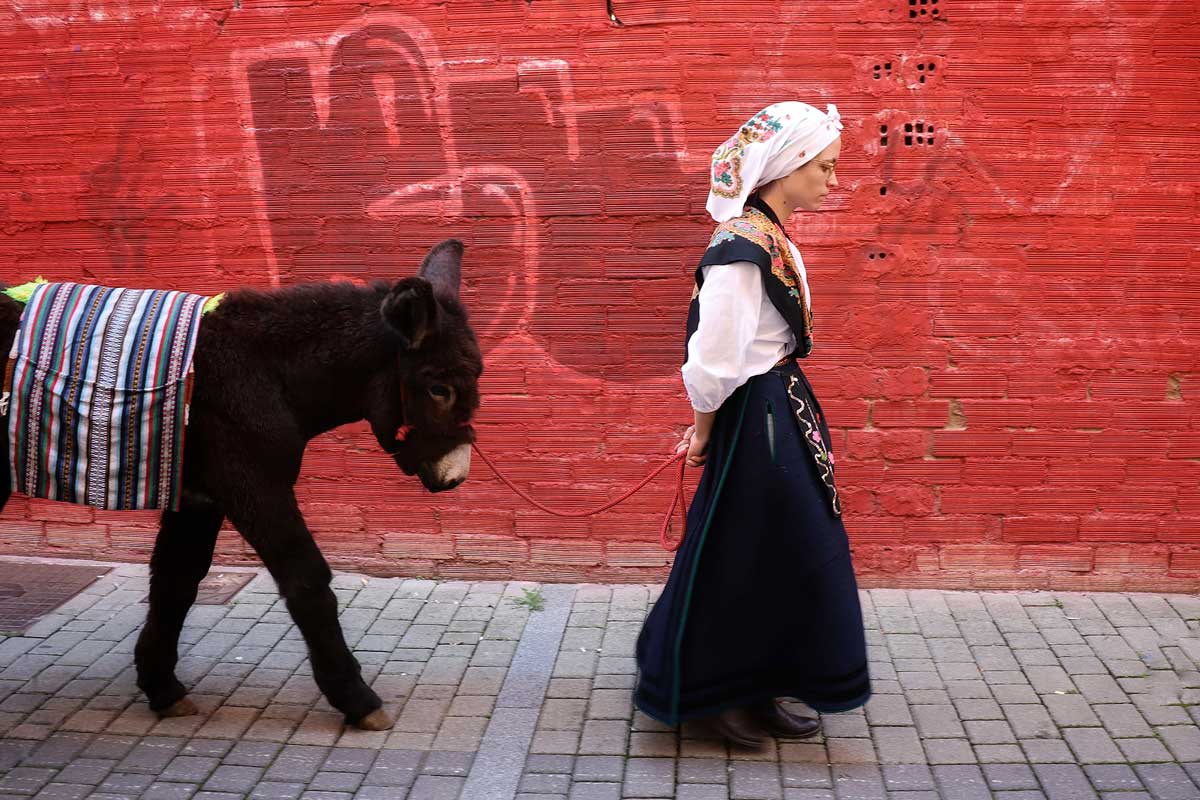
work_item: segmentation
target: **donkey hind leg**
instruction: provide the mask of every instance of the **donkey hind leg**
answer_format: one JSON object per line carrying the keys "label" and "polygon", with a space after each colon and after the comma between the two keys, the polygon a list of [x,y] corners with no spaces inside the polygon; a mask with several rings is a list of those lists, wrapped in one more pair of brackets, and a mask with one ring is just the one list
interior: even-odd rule
{"label": "donkey hind leg", "polygon": [[361,677],[361,667],[347,646],[338,618],[337,599],[330,586],[332,574],[304,521],[294,498],[290,493],[286,499],[259,496],[256,509],[246,514],[230,512],[230,519],[254,548],[275,580],[291,615],[306,641],[315,681],[330,704],[343,713],[348,723],[367,730],[386,730],[395,723],[382,708],[382,701]]}
{"label": "donkey hind leg", "polygon": [[150,708],[162,716],[182,716],[196,713],[196,707],[186,697],[187,691],[175,676],[179,636],[186,616],[196,597],[199,584],[211,566],[216,540],[224,518],[223,513],[213,507],[185,507],[181,511],[164,511],[151,562],[150,594],[147,618],[135,648],[137,684],[148,697]]}

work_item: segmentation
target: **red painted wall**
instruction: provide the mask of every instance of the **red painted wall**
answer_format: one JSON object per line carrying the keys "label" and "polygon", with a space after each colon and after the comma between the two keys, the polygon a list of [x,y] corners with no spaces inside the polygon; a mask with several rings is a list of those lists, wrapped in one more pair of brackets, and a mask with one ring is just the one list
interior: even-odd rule
{"label": "red painted wall", "polygon": [[[667,455],[690,414],[677,374],[690,273],[712,229],[703,212],[708,154],[752,112],[779,98],[837,103],[847,123],[841,192],[791,228],[808,262],[815,296],[817,350],[807,366],[835,426],[847,520],[864,584],[1190,590],[1200,587],[1200,214],[1199,13],[1190,0],[1015,3],[895,0],[789,3],[614,0],[623,28],[610,23],[602,1],[454,0],[365,7],[359,3],[23,0],[0,9],[0,275],[214,291],[338,276],[361,278],[409,275],[429,244],[451,234],[467,241],[466,294],[487,353],[480,444],[542,500],[578,509],[617,494]],[[633,580],[661,577],[668,560],[655,541],[669,490],[665,478],[618,511],[584,521],[553,519],[518,502],[478,461],[466,486],[435,498],[398,473],[360,426],[315,441],[297,491],[324,551],[340,567],[401,574]],[[0,521],[0,551],[146,559],[155,519],[15,499]],[[253,558],[232,533],[220,546],[227,562]]]}

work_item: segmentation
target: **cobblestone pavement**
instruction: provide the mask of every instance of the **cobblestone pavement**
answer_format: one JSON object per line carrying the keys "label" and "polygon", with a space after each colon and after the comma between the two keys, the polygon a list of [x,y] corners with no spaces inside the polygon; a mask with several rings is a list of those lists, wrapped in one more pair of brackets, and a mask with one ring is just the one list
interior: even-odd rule
{"label": "cobblestone pavement", "polygon": [[[227,605],[195,607],[184,630],[179,673],[203,712],[195,717],[157,720],[133,684],[132,649],[145,612],[146,568],[118,564],[112,572],[19,637],[0,638],[0,798],[140,798],[362,800],[616,800],[620,798],[679,798],[683,800],[976,800],[1078,800],[1200,800],[1200,598],[1141,594],[999,593],[881,590],[863,592],[876,696],[863,711],[825,717],[823,738],[732,752],[697,725],[673,732],[631,709],[634,639],[658,587],[447,582],[340,575],[334,580],[348,640],[398,724],[390,732],[349,731],[316,691],[299,635],[264,573]],[[528,588],[544,597],[544,611],[519,604]]]}

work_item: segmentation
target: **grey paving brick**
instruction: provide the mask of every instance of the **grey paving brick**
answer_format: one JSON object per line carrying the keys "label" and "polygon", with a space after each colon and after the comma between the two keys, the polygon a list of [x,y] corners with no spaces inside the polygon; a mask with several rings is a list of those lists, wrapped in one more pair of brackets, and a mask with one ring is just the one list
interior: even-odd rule
{"label": "grey paving brick", "polygon": [[880,768],[875,765],[844,765],[833,769],[834,791],[839,800],[886,800],[887,796]]}
{"label": "grey paving brick", "polygon": [[[687,757],[678,759],[677,766],[677,779],[680,784],[693,783],[718,783],[723,784],[728,781],[728,762],[723,759],[713,758],[694,758]],[[787,766],[785,765],[785,776]]]}
{"label": "grey paving brick", "polygon": [[993,791],[1024,790],[1035,790],[1039,788],[1037,779],[1031,767],[1024,763],[1015,764],[992,764],[984,765],[982,769],[987,784]]}
{"label": "grey paving brick", "polygon": [[782,776],[778,765],[772,762],[744,761],[738,760],[731,762],[730,782],[729,786],[730,796],[736,800],[781,800],[783,795]]}
{"label": "grey paving brick", "polygon": [[458,797],[467,778],[440,776],[420,775],[409,791],[407,800],[451,800]]}
{"label": "grey paving brick", "polygon": [[569,800],[621,800],[621,784],[617,783],[589,782],[577,782],[572,785]]}
{"label": "grey paving brick", "polygon": [[962,765],[973,764],[977,763],[977,758],[969,742],[962,738],[949,738],[945,739],[927,739],[923,741],[929,765]]}
{"label": "grey paving brick", "polygon": [[282,749],[283,745],[273,742],[237,742],[221,759],[223,763],[230,765],[264,767],[269,766]]}
{"label": "grey paving brick", "polygon": [[964,720],[999,720],[1004,719],[1004,714],[999,704],[994,699],[960,699],[953,702],[960,718]]}
{"label": "grey paving brick", "polygon": [[729,800],[728,787],[724,784],[684,784],[679,786],[675,796],[676,800]]}
{"label": "grey paving brick", "polygon": [[249,792],[263,775],[264,771],[257,767],[223,765],[215,769],[202,788],[209,791],[238,792]]}
{"label": "grey paving brick", "polygon": [[[784,800],[835,800],[835,796],[833,790],[813,789],[785,789]],[[926,797],[920,800],[928,800]]]}
{"label": "grey paving brick", "polygon": [[919,764],[925,762],[925,753],[919,736],[916,729],[911,727],[873,727],[872,732],[879,761],[883,764]]}
{"label": "grey paving brick", "polygon": [[1143,789],[1141,781],[1131,767],[1126,764],[1105,764],[1101,765],[1088,765],[1083,768],[1094,788],[1102,792],[1121,791],[1139,791]]}
{"label": "grey paving brick", "polygon": [[1035,691],[1043,695],[1052,695],[1056,692],[1075,692],[1077,688],[1063,669],[1058,666],[1033,666],[1023,669]]}
{"label": "grey paving brick", "polygon": [[329,752],[321,769],[326,771],[347,772],[363,774],[369,771],[378,755],[377,751],[364,748],[338,747],[332,747]]}
{"label": "grey paving brick", "polygon": [[308,791],[338,792],[353,793],[358,789],[364,778],[363,773],[335,772],[322,771],[317,773],[309,784]]}
{"label": "grey paving brick", "polygon": [[[810,762],[796,762],[786,759],[779,765],[784,776],[784,795],[791,789],[821,789],[833,787],[833,777],[827,764]],[[814,751],[820,748],[823,758],[824,748],[819,745],[808,744],[795,746],[810,748]]]}
{"label": "grey paving brick", "polygon": [[151,784],[142,795],[142,800],[188,800],[197,792],[199,787],[190,783],[174,783],[159,780]]}
{"label": "grey paving brick", "polygon": [[36,747],[22,762],[23,766],[30,767],[63,767],[71,763],[90,743],[91,737],[83,734],[63,733],[55,733]]}
{"label": "grey paving brick", "polygon": [[1000,720],[971,720],[963,723],[969,740],[972,744],[995,744],[1016,743],[1016,738],[1007,722]]}
{"label": "grey paving brick", "polygon": [[903,695],[876,695],[866,704],[865,711],[868,722],[872,725],[904,726],[913,724],[913,719],[908,707],[908,703]]}
{"label": "grey paving brick", "polygon": [[1034,738],[1058,738],[1058,729],[1046,708],[1042,705],[1024,704],[1015,705],[1004,704],[1002,710],[1016,736],[1021,739]]}
{"label": "grey paving brick", "polygon": [[162,772],[182,748],[184,743],[182,739],[149,736],[139,740],[116,768],[124,772],[137,772],[157,775]]}
{"label": "grey paving brick", "polygon": [[995,685],[991,687],[993,698],[1002,705],[1015,704],[1040,704],[1041,700],[1037,693],[1029,685]]}
{"label": "grey paving brick", "polygon": [[1186,771],[1178,764],[1154,764],[1136,765],[1134,769],[1146,789],[1157,800],[1193,800],[1200,795],[1200,786],[1193,782]]}
{"label": "grey paving brick", "polygon": [[1147,724],[1135,705],[1128,703],[1098,704],[1092,706],[1092,710],[1100,719],[1105,729],[1114,737],[1141,737],[1154,735],[1151,727]]}
{"label": "grey paving brick", "polygon": [[1179,762],[1193,762],[1200,761],[1200,727],[1193,725],[1179,725],[1177,726],[1160,726],[1155,729],[1157,733]]}
{"label": "grey paving brick", "polygon": [[211,757],[185,756],[178,756],[171,761],[159,776],[160,780],[168,782],[178,782],[198,784],[204,782],[220,763],[220,759]]}
{"label": "grey paving brick", "polygon": [[889,792],[906,791],[930,791],[936,788],[931,768],[925,764],[898,764],[892,765],[884,764],[881,769],[885,787]]}
{"label": "grey paving brick", "polygon": [[1100,726],[1100,721],[1085,698],[1079,694],[1071,694],[1057,695],[1051,694],[1044,697],[1045,706],[1058,726],[1065,727]]}
{"label": "grey paving brick", "polygon": [[1048,739],[1023,739],[1020,743],[1030,763],[1035,764],[1049,764],[1074,763],[1076,758],[1064,740],[1060,739],[1046,738]]}
{"label": "grey paving brick", "polygon": [[827,738],[852,738],[869,736],[869,728],[867,720],[863,714],[846,714],[826,715],[821,719],[823,735]]}
{"label": "grey paving brick", "polygon": [[529,756],[526,762],[525,771],[531,773],[545,773],[572,774],[574,770],[575,757],[567,755],[541,755],[535,754]]}
{"label": "grey paving brick", "polygon": [[1159,738],[1122,738],[1114,740],[1126,760],[1131,763],[1157,763],[1174,761],[1175,757]]}
{"label": "grey paving brick", "polygon": [[958,716],[957,709],[952,705],[915,705],[910,708],[920,735],[927,738],[953,738],[965,736],[965,730]]}
{"label": "grey paving brick", "polygon": [[[299,800],[306,787],[306,783],[299,783],[272,781],[259,781],[249,793],[250,800]],[[222,793],[226,794],[233,794],[238,797],[247,796],[241,793]],[[389,787],[388,791],[392,791]]]}
{"label": "grey paving brick", "polygon": [[1024,752],[1019,744],[984,744],[974,746],[975,751],[978,762],[982,764],[999,764],[1017,763],[1025,760]]}
{"label": "grey paving brick", "polygon": [[0,777],[0,792],[8,792],[21,795],[30,795],[35,793],[51,781],[57,771],[53,768],[33,767],[17,767],[10,770],[4,775]]}
{"label": "grey paving brick", "polygon": [[1068,728],[1063,731],[1064,738],[1075,754],[1080,764],[1114,763],[1124,761],[1122,754],[1106,731],[1101,728]]}
{"label": "grey paving brick", "polygon": [[1128,697],[1113,678],[1107,674],[1099,675],[1088,675],[1074,674],[1073,681],[1089,703],[1123,703],[1128,702]]}
{"label": "grey paving brick", "polygon": [[990,793],[982,769],[975,765],[938,765],[933,767],[933,773],[935,781],[944,797],[960,798],[964,800],[990,800]]}
{"label": "grey paving brick", "polygon": [[[82,800],[92,793],[94,786],[67,783],[58,781],[47,783],[34,797],[34,800]],[[18,795],[7,795],[12,798]]]}
{"label": "grey paving brick", "polygon": [[98,788],[100,792],[127,797],[137,797],[154,781],[154,776],[149,774],[120,772],[112,772],[102,781]]}
{"label": "grey paving brick", "polygon": [[1097,795],[1086,775],[1079,766],[1072,764],[1037,764],[1033,767],[1047,796],[1053,800],[1096,800]]}
{"label": "grey paving brick", "polygon": [[320,769],[328,755],[329,748],[325,747],[302,745],[287,745],[279,752],[274,761],[262,776],[264,780],[287,783],[294,782],[308,782]]}

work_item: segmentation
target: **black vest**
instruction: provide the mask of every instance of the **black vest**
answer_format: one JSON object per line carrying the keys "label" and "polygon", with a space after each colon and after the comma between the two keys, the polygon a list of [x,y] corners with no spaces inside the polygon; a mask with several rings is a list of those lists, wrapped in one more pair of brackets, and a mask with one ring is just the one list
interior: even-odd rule
{"label": "black vest", "polygon": [[798,345],[789,357],[804,358],[812,351],[812,323],[798,269],[788,244],[788,239],[774,211],[756,195],[750,198],[742,215],[719,225],[695,272],[695,288],[688,313],[684,360],[687,360],[687,342],[699,327],[700,310],[698,295],[704,279],[703,272],[705,266],[742,261],[751,262],[759,268],[768,298],[791,328]]}

